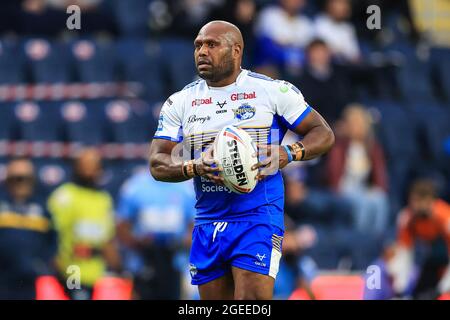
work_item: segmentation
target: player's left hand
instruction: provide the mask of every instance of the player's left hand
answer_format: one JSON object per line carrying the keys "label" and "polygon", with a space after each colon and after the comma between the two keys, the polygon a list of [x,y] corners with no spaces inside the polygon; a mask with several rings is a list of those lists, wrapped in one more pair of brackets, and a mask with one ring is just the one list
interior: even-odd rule
{"label": "player's left hand", "polygon": [[276,174],[278,170],[283,168],[289,163],[288,158],[286,151],[282,146],[278,145],[258,145],[258,151],[254,156],[261,159],[258,163],[252,166],[252,170],[256,170],[260,169],[256,177],[257,180],[260,181],[270,175]]}
{"label": "player's left hand", "polygon": [[222,171],[217,162],[214,158],[214,150],[212,145],[206,151],[202,153],[201,159],[196,160],[197,170],[200,176],[204,176],[205,177],[212,182],[218,185],[224,186],[224,180],[222,176],[217,174]]}

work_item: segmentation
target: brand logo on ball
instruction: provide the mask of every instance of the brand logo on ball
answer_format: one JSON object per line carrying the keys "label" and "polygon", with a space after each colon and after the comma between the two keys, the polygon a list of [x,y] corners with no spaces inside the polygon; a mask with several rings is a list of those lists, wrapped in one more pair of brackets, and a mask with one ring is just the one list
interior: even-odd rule
{"label": "brand logo on ball", "polygon": [[248,183],[248,179],[246,174],[244,171],[244,165],[243,167],[237,144],[237,140],[232,140],[227,142],[227,144],[229,148],[229,152],[231,157],[232,167],[237,180],[239,186],[244,186]]}
{"label": "brand logo on ball", "polygon": [[192,101],[192,104],[191,102],[192,107],[197,106],[208,104],[212,104],[212,97],[208,97],[210,98],[198,99],[196,99]]}
{"label": "brand logo on ball", "polygon": [[234,115],[238,120],[246,120],[251,118],[255,115],[256,111],[256,108],[251,106],[246,103],[244,103],[237,109],[233,109]]}
{"label": "brand logo on ball", "polygon": [[242,100],[255,99],[256,97],[256,92],[254,91],[250,93],[235,93],[231,95],[231,100],[234,101]]}

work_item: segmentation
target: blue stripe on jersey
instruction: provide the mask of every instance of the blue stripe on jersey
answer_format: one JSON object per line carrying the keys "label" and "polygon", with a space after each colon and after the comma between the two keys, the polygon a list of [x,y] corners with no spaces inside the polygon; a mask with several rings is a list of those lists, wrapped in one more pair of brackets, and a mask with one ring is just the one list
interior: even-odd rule
{"label": "blue stripe on jersey", "polygon": [[156,136],[156,135],[152,138],[157,139],[161,139],[168,140],[173,142],[177,142],[178,143],[182,141],[182,138],[176,139],[173,138],[168,136]]}
{"label": "blue stripe on jersey", "polygon": [[273,81],[275,80],[265,75],[258,73],[250,71],[248,73],[248,76],[256,78],[265,80],[269,81]]}
{"label": "blue stripe on jersey", "polygon": [[291,84],[291,89],[295,92],[300,95],[302,93],[300,91],[295,85]]}
{"label": "blue stripe on jersey", "polygon": [[203,81],[203,79],[200,79],[196,80],[186,85],[182,90],[182,91],[186,89],[190,88],[197,85],[198,84],[202,81]]}
{"label": "blue stripe on jersey", "polygon": [[308,104],[307,107],[299,117],[295,120],[293,124],[288,127],[292,130],[294,130],[304,119],[313,109]]}
{"label": "blue stripe on jersey", "polygon": [[[289,124],[285,118],[279,115],[275,114],[273,117],[273,121],[270,130],[271,128],[268,139],[268,144],[281,144],[282,141],[289,127]],[[279,132],[278,136],[272,136],[273,134],[272,130],[279,130]]]}

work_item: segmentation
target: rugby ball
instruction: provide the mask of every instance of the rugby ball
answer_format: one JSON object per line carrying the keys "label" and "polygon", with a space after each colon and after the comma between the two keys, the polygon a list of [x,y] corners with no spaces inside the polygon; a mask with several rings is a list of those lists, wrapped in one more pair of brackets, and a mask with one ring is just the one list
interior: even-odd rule
{"label": "rugby ball", "polygon": [[258,170],[251,171],[251,167],[258,162],[257,157],[252,157],[256,152],[257,148],[250,135],[242,129],[230,125],[223,128],[216,137],[214,144],[214,157],[218,164],[223,169],[220,174],[224,179],[225,186],[235,193],[244,194],[251,192],[255,188],[257,181],[255,180]]}

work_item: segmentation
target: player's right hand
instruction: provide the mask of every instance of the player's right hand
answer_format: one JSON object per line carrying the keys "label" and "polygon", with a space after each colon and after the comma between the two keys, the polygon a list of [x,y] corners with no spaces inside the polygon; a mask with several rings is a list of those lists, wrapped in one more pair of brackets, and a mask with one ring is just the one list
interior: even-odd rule
{"label": "player's right hand", "polygon": [[224,184],[224,180],[222,176],[215,174],[223,171],[219,166],[218,162],[214,159],[213,152],[213,146],[210,146],[204,153],[203,151],[201,158],[196,161],[196,168],[199,175],[205,177],[214,183],[223,186]]}

